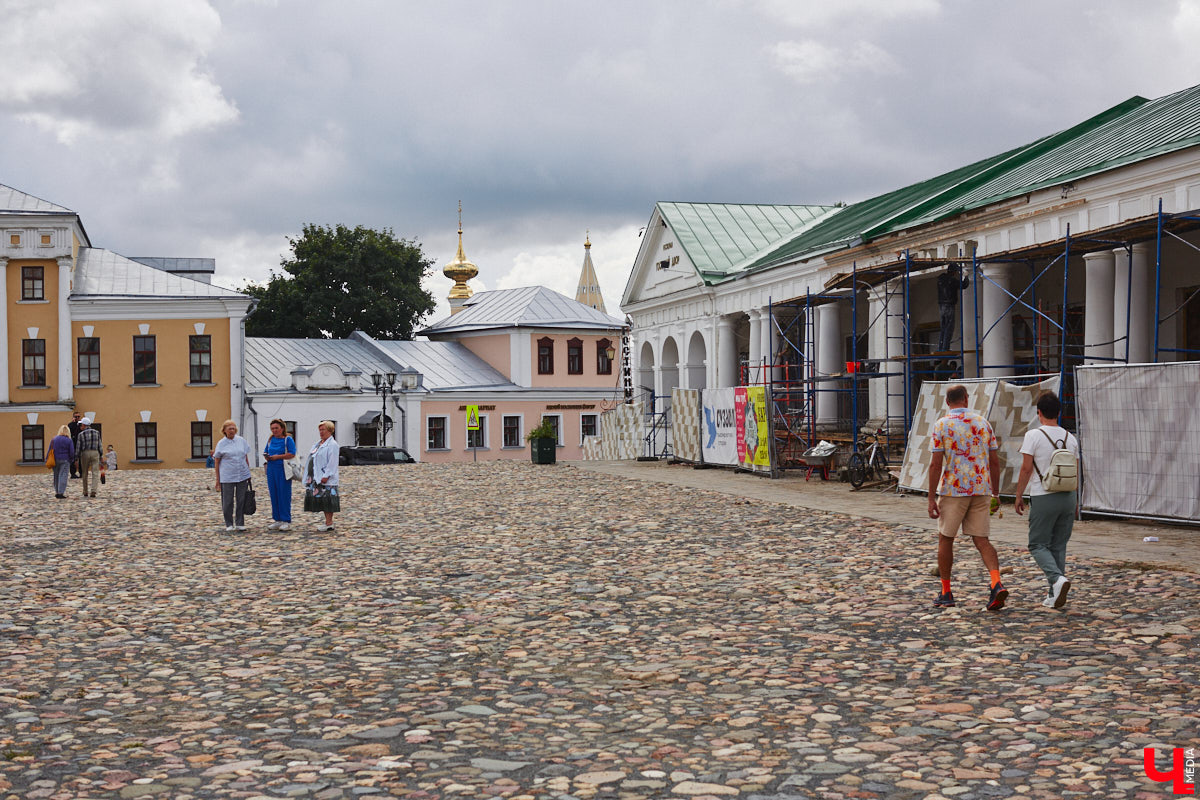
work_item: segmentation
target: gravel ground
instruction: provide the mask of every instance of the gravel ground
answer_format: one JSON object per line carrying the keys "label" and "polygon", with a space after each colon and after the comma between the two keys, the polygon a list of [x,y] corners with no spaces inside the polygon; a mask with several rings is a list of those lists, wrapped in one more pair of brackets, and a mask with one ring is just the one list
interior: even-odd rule
{"label": "gravel ground", "polygon": [[1199,745],[1200,575],[1074,558],[1072,600],[1063,613],[1041,607],[1042,579],[1026,558],[1007,548],[1009,607],[984,613],[987,577],[972,547],[962,548],[956,579],[957,609],[934,610],[930,532],[919,528],[578,470],[572,466],[493,463],[342,468],[344,509],[333,532],[319,533],[296,497],[292,531],[270,532],[265,480],[258,482],[260,509],[247,534],[225,535],[208,471],[117,472],[96,499],[54,500],[48,476],[1,478],[9,523],[0,539],[0,798],[674,797],[970,798],[1162,797],[1171,789],[1143,776],[1142,747],[1159,747],[1159,768],[1167,768],[1169,748]]}

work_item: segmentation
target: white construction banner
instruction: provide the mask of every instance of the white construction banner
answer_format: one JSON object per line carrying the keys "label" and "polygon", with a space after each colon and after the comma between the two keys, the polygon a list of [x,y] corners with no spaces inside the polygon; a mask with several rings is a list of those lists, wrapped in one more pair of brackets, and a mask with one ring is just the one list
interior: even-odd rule
{"label": "white construction banner", "polygon": [[674,459],[698,464],[701,459],[700,424],[700,389],[684,389],[676,387],[671,391],[671,419],[673,454]]}
{"label": "white construction banner", "polygon": [[991,423],[999,441],[1000,493],[1008,497],[1014,493],[1023,458],[1020,449],[1026,431],[1037,426],[1036,399],[1046,391],[1059,393],[1060,379],[1054,376],[1033,384],[1018,384],[999,379],[980,379],[956,381],[926,381],[922,383],[909,434],[900,474],[899,487],[923,492],[928,490],[928,471],[931,455],[931,434],[934,423],[947,413],[945,391],[949,386],[961,383],[968,390],[968,408],[984,416]]}
{"label": "white construction banner", "polygon": [[1200,405],[1195,394],[1200,383],[1200,361],[1157,364],[1129,365],[1091,365],[1076,367],[1076,412],[1082,459],[1082,506],[1084,510],[1141,517],[1200,521]]}
{"label": "white construction banner", "polygon": [[702,396],[702,411],[703,423],[701,438],[703,461],[708,464],[735,466],[739,464],[738,447],[737,418],[735,404],[735,388],[706,389]]}

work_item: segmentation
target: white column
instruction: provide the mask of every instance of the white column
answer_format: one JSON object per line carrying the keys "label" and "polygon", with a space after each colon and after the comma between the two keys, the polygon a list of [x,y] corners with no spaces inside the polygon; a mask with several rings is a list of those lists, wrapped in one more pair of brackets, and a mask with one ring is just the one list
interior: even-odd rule
{"label": "white column", "polygon": [[[964,275],[968,275],[972,282],[963,292],[961,300],[962,321],[963,377],[975,377],[979,359],[976,351],[976,338],[977,324],[982,303],[981,287],[978,282],[982,279],[973,270],[972,265],[968,264],[964,266]],[[976,301],[979,297],[979,309]],[[979,335],[984,331],[979,330]]]}
{"label": "white column", "polygon": [[1010,307],[1013,302],[1007,291],[1010,287],[1010,264],[1006,263],[986,264],[983,269],[984,279],[980,287],[983,312],[979,321],[982,337],[983,376],[1004,376],[1012,373],[1014,359],[1012,329],[1012,311]]}
{"label": "white column", "polygon": [[[778,343],[778,336],[774,319],[770,309],[763,309],[762,314],[763,356],[765,364],[772,365],[777,363],[776,354]],[[778,380],[780,376],[773,367],[770,371],[771,380]],[[765,383],[768,377],[767,372],[763,372],[763,382]]]}
{"label": "white column", "polygon": [[1085,314],[1084,327],[1085,359],[1087,363],[1106,363],[1113,355],[1113,332],[1114,316],[1113,293],[1115,269],[1115,257],[1111,250],[1085,254]]}
{"label": "white column", "polygon": [[730,387],[738,385],[737,366],[737,351],[736,330],[733,318],[727,316],[719,317],[717,334],[718,360],[718,367],[716,379],[712,386],[721,387]]}
{"label": "white column", "polygon": [[903,358],[908,348],[905,338],[906,334],[904,317],[905,301],[902,281],[897,280],[887,289],[886,304],[887,313],[879,323],[886,332],[885,349],[890,360],[880,365],[882,372],[895,373],[894,377],[885,378],[886,414],[890,429],[902,431],[905,414],[905,386],[907,363]]}
{"label": "white column", "polygon": [[837,395],[833,390],[838,386],[834,381],[826,380],[831,374],[843,372],[844,364],[841,355],[842,339],[839,310],[836,304],[830,303],[816,307],[817,351],[817,368],[818,376],[823,379],[817,384],[816,419],[818,424],[835,423],[837,419]]}
{"label": "white column", "polygon": [[753,309],[748,312],[750,320],[749,378],[748,383],[753,384],[762,382],[762,320],[763,316],[761,311]]}
{"label": "white column", "polygon": [[0,345],[0,403],[8,403],[10,379],[8,367],[8,353],[7,304],[7,271],[8,257],[0,257],[0,331],[3,335],[0,341],[4,344]]}
{"label": "white column", "polygon": [[[871,290],[867,309],[867,319],[859,322],[860,330],[866,328],[868,336],[867,357],[874,360],[873,367],[878,372],[888,371],[892,365],[889,361],[879,361],[886,358],[884,306],[881,287],[877,290]],[[887,415],[885,379],[872,379],[866,382],[869,394],[869,415],[873,418],[882,418]]]}
{"label": "white column", "polygon": [[69,256],[57,258],[59,268],[58,283],[58,385],[57,394],[59,402],[69,402],[73,396],[72,359],[74,345],[71,335],[71,324],[69,304],[69,297],[71,290],[71,276],[72,260]]}
{"label": "white column", "polygon": [[1113,357],[1123,361],[1129,356],[1129,362],[1133,364],[1132,350],[1128,349],[1127,330],[1129,295],[1129,264],[1128,253],[1123,247],[1112,251],[1114,258],[1113,304],[1112,308],[1113,320]]}
{"label": "white column", "polygon": [[1133,246],[1130,268],[1132,279],[1130,286],[1129,307],[1130,363],[1148,363],[1154,360],[1154,246],[1150,243],[1138,243]]}

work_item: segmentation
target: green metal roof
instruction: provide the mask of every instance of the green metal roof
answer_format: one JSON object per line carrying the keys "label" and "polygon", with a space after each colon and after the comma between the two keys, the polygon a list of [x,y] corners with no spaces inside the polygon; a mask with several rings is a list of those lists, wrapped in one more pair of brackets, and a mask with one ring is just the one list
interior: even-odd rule
{"label": "green metal roof", "polygon": [[817,222],[840,210],[832,206],[812,205],[758,205],[661,202],[656,205],[662,218],[674,233],[676,239],[706,283],[714,283],[734,275],[759,258],[763,252],[802,233]]}
{"label": "green metal roof", "polygon": [[[1029,144],[912,185],[852,205],[833,216],[826,216],[802,231],[765,248],[756,257],[740,264],[739,274],[816,256],[893,233],[922,226],[1029,192],[1087,177],[1101,172],[1200,144],[1200,85],[1152,101],[1136,96],[1072,127]],[[722,279],[736,277],[727,273]]]}

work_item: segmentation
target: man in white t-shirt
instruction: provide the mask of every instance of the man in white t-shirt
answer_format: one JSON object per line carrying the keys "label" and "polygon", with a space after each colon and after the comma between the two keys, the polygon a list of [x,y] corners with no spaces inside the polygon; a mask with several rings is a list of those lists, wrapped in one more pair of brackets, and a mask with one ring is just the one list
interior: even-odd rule
{"label": "man in white t-shirt", "polygon": [[1077,491],[1061,492],[1047,492],[1040,477],[1047,474],[1053,452],[1061,445],[1079,458],[1078,439],[1058,425],[1062,404],[1055,394],[1046,392],[1037,400],[1037,414],[1041,426],[1026,432],[1020,451],[1024,456],[1016,490],[1015,511],[1021,515],[1025,508],[1024,497],[1027,485],[1030,495],[1028,549],[1048,580],[1049,592],[1042,605],[1054,608],[1063,608],[1071,583],[1065,573],[1065,558],[1068,541],[1071,535],[1077,504]]}

